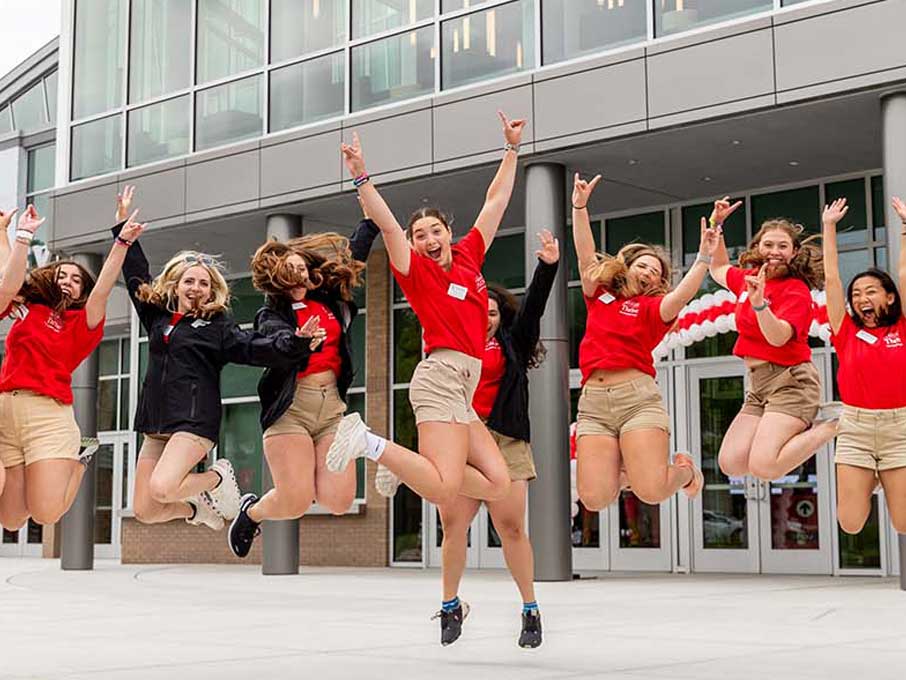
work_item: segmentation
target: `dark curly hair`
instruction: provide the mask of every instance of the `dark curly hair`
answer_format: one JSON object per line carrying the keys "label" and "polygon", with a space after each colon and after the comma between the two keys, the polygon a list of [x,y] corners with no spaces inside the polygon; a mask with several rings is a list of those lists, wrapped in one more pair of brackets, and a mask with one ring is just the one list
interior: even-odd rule
{"label": "dark curly hair", "polygon": [[[498,284],[490,283],[487,287],[489,299],[493,299],[497,304],[500,314],[500,325],[497,332],[502,328],[511,328],[518,313],[520,305],[515,296],[504,287]],[[536,368],[543,362],[546,356],[546,349],[539,339],[528,359],[527,369]]]}

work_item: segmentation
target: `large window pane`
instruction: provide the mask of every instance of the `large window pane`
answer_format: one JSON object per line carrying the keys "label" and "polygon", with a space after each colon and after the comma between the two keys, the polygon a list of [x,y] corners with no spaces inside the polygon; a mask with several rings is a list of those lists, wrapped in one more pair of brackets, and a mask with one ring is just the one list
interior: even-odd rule
{"label": "large window pane", "polygon": [[19,130],[28,131],[48,126],[48,121],[45,108],[43,81],[39,81],[12,102],[12,108],[15,128]]}
{"label": "large window pane", "polygon": [[352,110],[359,110],[382,104],[403,100],[432,92],[434,88],[434,29],[432,25],[418,30],[409,32],[357,47],[352,50]]}
{"label": "large window pane", "polygon": [[99,376],[105,376],[115,375],[119,373],[119,340],[110,340],[101,342],[98,348],[99,366]]}
{"label": "large window pane", "polygon": [[825,187],[825,197],[827,205],[839,198],[847,198],[848,210],[847,214],[837,227],[837,241],[839,246],[852,245],[862,245],[866,243],[868,232],[867,226],[868,222],[865,181],[862,177],[857,179],[832,183],[828,183]]}
{"label": "large window pane", "polygon": [[568,288],[568,310],[570,365],[571,369],[579,366],[578,358],[579,346],[584,335],[587,316],[587,309],[581,286],[577,286]]}
{"label": "large window pane", "polygon": [[117,429],[118,400],[118,380],[104,380],[98,382],[98,400],[97,427],[98,431],[108,431]]}
{"label": "large window pane", "polygon": [[191,35],[191,3],[184,0],[132,0],[130,46],[129,101],[133,103],[148,100],[189,86],[191,81],[190,65]]}
{"label": "large window pane", "polygon": [[534,41],[533,0],[521,0],[512,3],[444,22],[442,26],[442,88],[449,88],[464,85],[493,77],[515,73],[534,66]]}
{"label": "large window pane", "polygon": [[257,396],[257,388],[258,380],[265,369],[257,367],[234,364],[227,364],[221,374],[221,396],[225,398]]}
{"label": "large window pane", "polygon": [[231,298],[230,307],[235,320],[241,324],[253,322],[257,312],[264,304],[264,297],[262,293],[253,287],[251,276],[229,280]]}
{"label": "large window pane", "polygon": [[542,27],[543,63],[548,64],[572,58],[596,51],[646,39],[646,0],[553,0],[542,0]]}
{"label": "large window pane", "polygon": [[56,149],[55,144],[50,144],[28,150],[27,167],[27,192],[31,193],[53,188],[55,181],[55,157]]}
{"label": "large window pane", "polygon": [[872,200],[872,217],[876,240],[884,240],[886,237],[886,207],[884,195],[883,176],[873,176],[870,181]]}
{"label": "large window pane", "polygon": [[[393,538],[393,560],[403,562],[417,562],[422,560],[422,500],[405,485],[401,485],[393,500],[392,534]],[[417,432],[413,414],[406,389],[398,389],[393,391],[393,422],[394,426],[393,437],[395,441],[412,450],[417,450]]]}
{"label": "large window pane", "polygon": [[260,66],[264,63],[265,19],[265,0],[198,0],[197,83],[204,83]]}
{"label": "large window pane", "polygon": [[656,0],[654,4],[655,9],[656,35],[661,36],[684,31],[694,27],[726,20],[760,11],[773,9],[773,0]]}
{"label": "large window pane", "polygon": [[216,87],[197,94],[195,122],[196,150],[201,150],[262,135],[263,124],[263,95],[262,81],[260,75]]}
{"label": "large window pane", "polygon": [[45,87],[49,116],[49,120],[52,125],[56,125],[57,113],[58,83],[58,71],[54,71],[45,78]]}
{"label": "large window pane", "polygon": [[11,116],[9,106],[5,107],[0,107],[0,134],[4,134],[10,132],[12,128]]}
{"label": "large window pane", "polygon": [[605,220],[605,247],[607,252],[614,255],[624,246],[633,242],[661,245],[665,245],[665,213],[660,211]]}
{"label": "large window pane", "polygon": [[873,266],[872,253],[866,249],[859,249],[861,250],[845,251],[839,253],[839,266],[841,279],[845,290],[855,275],[864,271]]}
{"label": "large window pane", "polygon": [[73,128],[72,133],[71,166],[71,179],[76,180],[120,169],[122,165],[122,134],[121,115],[114,116],[87,123]]}
{"label": "large window pane", "polygon": [[345,57],[343,51],[276,70],[270,74],[270,131],[277,131],[326,118],[342,115],[344,111]]}
{"label": "large window pane", "polygon": [[270,20],[271,32],[271,64],[298,56],[340,45],[345,42],[347,30],[346,11],[346,0],[320,0],[301,2],[297,0],[271,0],[271,16]]}
{"label": "large window pane", "polygon": [[819,194],[817,186],[770,193],[751,197],[753,233],[757,233],[764,221],[776,218],[786,218],[803,225],[807,232],[815,233],[820,227]]}
{"label": "large window pane", "polygon": [[351,325],[350,330],[352,353],[352,361],[354,372],[352,387],[364,387],[366,380],[367,357],[366,336],[366,315],[360,313],[356,317]]}
{"label": "large window pane", "polygon": [[[492,247],[487,254],[482,272],[487,282],[502,285],[507,288],[518,288],[529,284],[535,269],[528,273],[528,279],[526,278],[524,245],[526,236],[524,232],[496,238]],[[537,236],[530,236],[533,240],[533,246],[537,241]]]}
{"label": "large window pane", "polygon": [[73,118],[77,119],[121,106],[123,102],[123,79],[126,26],[127,0],[80,0],[76,4],[74,40]]}
{"label": "large window pane", "polygon": [[238,484],[243,493],[250,492],[261,494],[262,436],[258,417],[260,409],[258,402],[224,405],[219,445],[217,454],[218,458],[226,458],[230,460],[235,471]]}
{"label": "large window pane", "polygon": [[[684,266],[689,266],[694,263],[699,251],[702,217],[708,218],[713,210],[713,203],[705,203],[697,205],[684,207],[682,211]],[[747,244],[746,233],[746,208],[744,202],[727,220],[723,226],[724,241],[732,258],[744,250]],[[730,198],[731,204],[743,199]]]}
{"label": "large window pane", "polygon": [[839,566],[843,569],[880,569],[881,565],[880,534],[881,527],[879,519],[879,495],[874,493],[871,497],[871,508],[869,516],[861,532],[857,534],[847,534],[838,527],[839,545]]}
{"label": "large window pane", "polygon": [[132,166],[161,160],[189,153],[190,100],[188,95],[128,112],[127,166]]}
{"label": "large window pane", "polygon": [[433,16],[434,12],[434,0],[352,0],[353,30],[353,38],[359,38],[395,28],[405,26]]}
{"label": "large window pane", "polygon": [[393,383],[399,383],[409,382],[416,366],[421,358],[422,337],[421,328],[415,315],[410,308],[394,309],[394,325],[393,329],[394,343],[394,370]]}

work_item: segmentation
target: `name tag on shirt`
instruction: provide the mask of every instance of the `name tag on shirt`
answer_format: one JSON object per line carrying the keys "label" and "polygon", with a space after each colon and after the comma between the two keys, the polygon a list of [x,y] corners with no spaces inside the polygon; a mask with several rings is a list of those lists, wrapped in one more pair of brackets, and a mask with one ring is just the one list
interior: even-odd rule
{"label": "name tag on shirt", "polygon": [[744,303],[748,298],[748,292],[747,290],[742,292],[738,299],[739,304],[740,303]]}
{"label": "name tag on shirt", "polygon": [[613,302],[617,298],[608,292],[606,292],[599,296],[598,300],[605,304],[609,304]]}
{"label": "name tag on shirt", "polygon": [[877,337],[864,330],[861,330],[856,333],[856,337],[862,340],[871,345],[875,344],[879,341]]}
{"label": "name tag on shirt", "polygon": [[459,284],[451,283],[448,289],[447,294],[452,297],[459,300],[465,300],[468,291],[467,288]]}
{"label": "name tag on shirt", "polygon": [[294,302],[291,306],[293,310],[305,309],[307,306],[304,302],[298,301],[300,302]]}
{"label": "name tag on shirt", "polygon": [[210,325],[211,322],[206,320],[200,319],[198,319],[191,324],[191,327],[196,329]]}

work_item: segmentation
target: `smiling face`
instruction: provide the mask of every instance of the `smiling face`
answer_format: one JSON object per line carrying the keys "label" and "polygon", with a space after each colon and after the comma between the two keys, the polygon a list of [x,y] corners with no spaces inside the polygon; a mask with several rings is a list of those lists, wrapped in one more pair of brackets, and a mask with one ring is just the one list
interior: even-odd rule
{"label": "smiling face", "polygon": [[452,233],[448,226],[438,217],[430,216],[425,216],[414,221],[410,229],[410,240],[416,253],[426,256],[438,263],[443,269],[448,269],[452,263]]}
{"label": "smiling face", "polygon": [[792,237],[784,229],[770,229],[763,233],[758,243],[758,253],[761,259],[768,265],[766,273],[768,277],[785,275],[791,262],[798,252],[796,248]]}
{"label": "smiling face", "polygon": [[628,275],[631,282],[643,290],[650,290],[657,286],[663,278],[663,270],[662,265],[659,259],[653,255],[640,255],[640,256],[633,260],[628,269]]}
{"label": "smiling face", "polygon": [[177,309],[180,313],[187,313],[194,312],[213,298],[211,277],[207,269],[200,265],[194,265],[185,270],[178,282],[176,287]]}
{"label": "smiling face", "polygon": [[84,284],[85,284],[80,268],[73,264],[64,264],[58,267],[56,281],[63,295],[70,300],[76,300],[81,297]]}
{"label": "smiling face", "polygon": [[886,291],[881,281],[873,275],[863,275],[853,281],[849,301],[853,312],[866,328],[876,328],[880,325],[882,320],[888,317],[890,306],[894,303],[895,295]]}

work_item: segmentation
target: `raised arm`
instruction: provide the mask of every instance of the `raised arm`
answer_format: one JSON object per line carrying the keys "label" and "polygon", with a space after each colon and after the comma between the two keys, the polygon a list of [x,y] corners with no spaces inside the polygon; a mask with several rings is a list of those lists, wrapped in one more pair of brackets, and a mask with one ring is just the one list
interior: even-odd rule
{"label": "raised arm", "polygon": [[727,288],[727,271],[730,266],[730,258],[722,235],[724,222],[742,205],[742,200],[730,205],[728,196],[715,202],[709,221],[710,228],[717,230],[720,236],[719,241],[712,255],[709,270],[711,277],[722,287]]}
{"label": "raised arm", "polygon": [[9,258],[11,251],[8,234],[8,228],[15,216],[17,209],[15,208],[10,211],[0,211],[0,235],[3,235],[0,239],[0,271],[4,268]]}
{"label": "raised arm", "polygon": [[[27,257],[33,235],[44,221],[38,214],[34,205],[30,205],[20,218],[17,227],[15,242],[6,261],[0,281],[0,311],[5,310],[19,292],[23,284],[27,267]],[[4,232],[3,241],[7,238]]]}
{"label": "raised arm", "polygon": [[523,356],[527,358],[531,356],[540,336],[540,324],[559,266],[560,251],[558,242],[547,229],[538,233],[541,246],[536,254],[539,260],[513,324],[511,332],[514,343],[520,350]]}
{"label": "raised arm", "polygon": [[822,227],[823,259],[825,275],[825,287],[828,318],[832,332],[838,333],[846,314],[846,303],[843,285],[840,274],[838,252],[836,239],[837,235],[836,228],[838,223],[846,214],[848,210],[846,199],[837,199],[830,206],[825,205],[822,217]]}
{"label": "raised arm", "polygon": [[[900,199],[895,196],[892,200],[893,206],[901,220],[900,239],[900,249],[898,261],[898,283],[900,292],[906,291],[906,204]],[[903,309],[904,316],[906,316],[906,309]]]}
{"label": "raised arm", "polygon": [[86,303],[86,322],[89,329],[94,329],[105,317],[107,301],[121,271],[129,249],[139,237],[145,228],[145,224],[139,224],[134,220],[139,210],[135,210],[122,227],[117,235],[101,270],[95,285]]}
{"label": "raised arm", "polygon": [[518,151],[522,134],[526,121],[522,119],[509,120],[502,111],[497,111],[503,126],[503,131],[506,142],[504,156],[492,181],[487,191],[485,202],[473,226],[481,231],[485,245],[485,252],[489,249],[495,237],[512,194],[518,162]]}
{"label": "raised arm", "polygon": [[582,180],[578,172],[574,177],[574,189],[572,197],[573,236],[582,285],[583,293],[587,296],[593,295],[597,288],[597,284],[587,278],[588,268],[596,262],[596,248],[587,208],[588,202],[593,191],[601,179],[601,175],[597,175],[590,181]]}
{"label": "raised arm", "polygon": [[703,216],[701,222],[700,245],[699,251],[695,261],[678,285],[662,298],[659,311],[662,319],[665,323],[676,319],[683,307],[691,301],[700,289],[712,260],[712,255],[722,240],[718,231],[715,227],[710,227]]}

